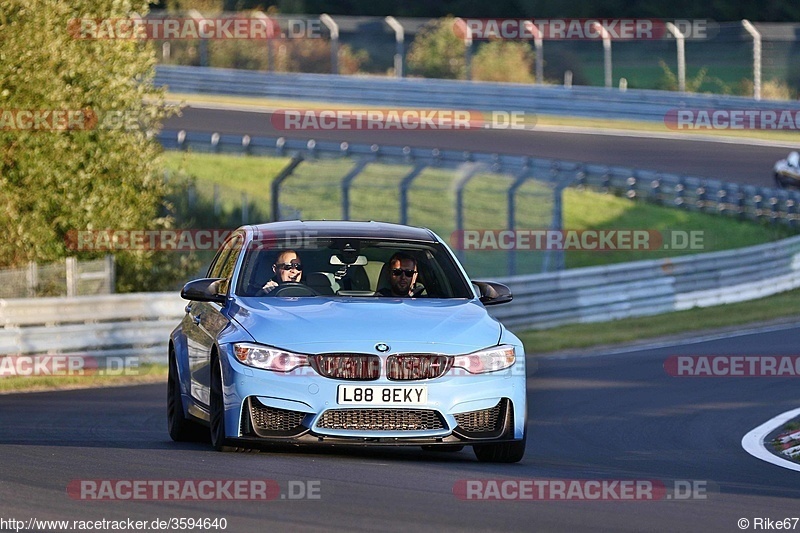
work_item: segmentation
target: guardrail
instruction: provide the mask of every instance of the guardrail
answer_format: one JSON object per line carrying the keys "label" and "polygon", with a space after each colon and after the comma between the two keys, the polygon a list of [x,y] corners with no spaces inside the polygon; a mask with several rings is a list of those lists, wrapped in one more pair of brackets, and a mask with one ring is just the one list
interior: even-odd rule
{"label": "guardrail", "polygon": [[676,311],[755,299],[800,287],[800,235],[772,243],[740,249],[678,257],[669,259],[641,261],[607,266],[572,269],[557,272],[513,277],[501,280],[511,288],[514,298],[511,303],[491,308],[493,315],[512,328],[543,328],[572,323],[597,322]]}
{"label": "guardrail", "polygon": [[0,299],[0,355],[75,354],[103,359],[109,356],[136,357],[143,361],[166,362],[166,344],[169,334],[184,314],[185,303],[176,292],[164,293],[145,293],[93,296],[22,299]]}
{"label": "guardrail", "polygon": [[203,67],[171,66],[160,65],[156,69],[155,85],[168,87],[170,92],[227,95],[367,105],[450,109],[519,111],[537,114],[665,122],[669,113],[679,109],[732,110],[770,110],[778,106],[793,113],[800,112],[800,101],[758,101],[751,98],[717,95],[693,94],[652,90],[620,90],[583,86],[564,87],[417,78],[401,79],[376,76],[346,76],[336,75],[272,73]]}
{"label": "guardrail", "polygon": [[[481,163],[485,171],[541,179],[562,184],[582,185],[603,191],[609,191],[634,199],[641,199],[668,206],[689,210],[720,214],[753,220],[765,220],[795,226],[800,225],[800,191],[745,185],[707,178],[696,177],[632,168],[491,153],[358,143],[264,137],[243,137],[238,135],[164,130],[157,137],[165,149],[245,153],[253,155],[288,156],[297,154],[310,159],[320,156],[364,158],[375,161],[385,160],[413,165],[422,164],[444,168],[456,168],[467,163]],[[273,209],[273,220],[277,220],[279,215]]]}
{"label": "guardrail", "polygon": [[[800,287],[800,236],[743,249],[599,267],[593,267],[500,279],[512,289],[514,300],[510,303],[489,308],[490,312],[512,329],[543,328],[572,323],[597,322],[749,300]],[[176,293],[145,293],[91,297],[0,300],[0,321],[5,327],[0,330],[0,355],[76,352],[98,357],[133,355],[162,363],[166,361],[168,336],[183,315],[185,302]]]}

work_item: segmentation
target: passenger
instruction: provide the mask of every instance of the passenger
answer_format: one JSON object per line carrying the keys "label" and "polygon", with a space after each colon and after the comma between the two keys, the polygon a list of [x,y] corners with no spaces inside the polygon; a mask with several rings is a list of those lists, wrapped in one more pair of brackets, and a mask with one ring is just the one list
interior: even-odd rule
{"label": "passenger", "polygon": [[270,292],[281,284],[292,282],[300,282],[302,278],[302,264],[298,255],[293,249],[281,251],[272,267],[275,275],[261,288],[266,292]]}
{"label": "passenger", "polygon": [[415,296],[413,292],[415,287],[418,273],[416,259],[408,254],[397,252],[388,260],[389,270],[389,282],[390,286],[379,290],[378,294],[382,296],[405,297]]}

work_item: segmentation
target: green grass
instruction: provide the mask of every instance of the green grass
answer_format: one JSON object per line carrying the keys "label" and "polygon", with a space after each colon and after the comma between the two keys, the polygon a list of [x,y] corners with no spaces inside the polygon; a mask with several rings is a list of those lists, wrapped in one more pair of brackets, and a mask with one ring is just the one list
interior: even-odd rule
{"label": "green grass", "polygon": [[0,394],[5,393],[27,391],[32,392],[36,391],[117,386],[148,383],[165,382],[168,370],[167,365],[147,363],[123,375],[49,376],[17,376],[0,378]]}
{"label": "green grass", "polygon": [[[566,252],[565,262],[569,268],[669,257],[682,254],[738,248],[783,238],[791,234],[789,228],[744,222],[731,218],[663,207],[585,190],[567,189],[564,196],[564,228],[572,230],[603,230],[626,229],[665,232],[675,230],[703,232],[702,250],[650,250],[594,252]],[[183,172],[196,177],[199,191],[209,197],[215,184],[219,185],[218,193],[224,207],[234,209],[240,205],[242,191],[265,213],[269,213],[271,179],[289,162],[289,158],[272,158],[175,152],[165,153],[167,166],[176,174]],[[283,212],[305,219],[339,219],[343,216],[341,204],[341,180],[355,164],[351,159],[304,161],[282,186],[280,202]],[[400,221],[398,184],[411,167],[407,165],[372,165],[368,166],[353,182],[350,194],[350,220]],[[454,171],[427,168],[414,182],[409,195],[409,224],[430,227],[447,241],[455,229],[455,195],[453,191]],[[464,229],[507,229],[507,190],[513,180],[511,176],[479,174],[469,182],[464,195]],[[547,229],[552,223],[552,196],[548,188],[539,182],[529,181],[518,190],[516,202],[516,228],[521,229]],[[505,251],[467,251],[463,255],[464,264],[472,276],[506,276],[509,259]],[[544,253],[539,251],[518,251],[514,260],[517,274],[539,272]]]}
{"label": "green grass", "polygon": [[560,350],[584,348],[602,345],[611,345],[659,337],[748,324],[788,317],[800,318],[800,290],[794,290],[761,299],[706,308],[697,308],[656,316],[632,318],[599,323],[567,325],[543,330],[532,330],[517,332],[529,354],[538,354]]}

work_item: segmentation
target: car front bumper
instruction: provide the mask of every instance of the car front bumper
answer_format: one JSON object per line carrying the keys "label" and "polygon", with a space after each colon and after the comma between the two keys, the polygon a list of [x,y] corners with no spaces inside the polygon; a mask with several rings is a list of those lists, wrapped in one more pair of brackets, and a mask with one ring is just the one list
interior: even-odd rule
{"label": "car front bumper", "polygon": [[[243,365],[231,355],[229,346],[222,345],[221,350],[226,434],[228,438],[256,443],[279,442],[290,444],[312,443],[323,444],[405,445],[470,444],[519,440],[524,436],[527,405],[524,355],[519,355],[514,365],[502,371],[475,375],[451,370],[440,378],[412,381],[391,381],[384,377],[368,381],[349,381],[327,378],[315,373],[310,367],[302,367],[290,373],[277,373]],[[427,401],[421,404],[409,405],[384,404],[364,406],[342,405],[336,402],[339,385],[392,386],[423,386],[427,388]]]}

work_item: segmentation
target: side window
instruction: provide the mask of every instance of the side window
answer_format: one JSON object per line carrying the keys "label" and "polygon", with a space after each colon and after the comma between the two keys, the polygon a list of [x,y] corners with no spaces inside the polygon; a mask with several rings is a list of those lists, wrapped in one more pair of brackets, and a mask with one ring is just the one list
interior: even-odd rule
{"label": "side window", "polygon": [[223,247],[218,253],[208,271],[208,277],[215,278],[225,278],[228,280],[220,286],[221,292],[227,292],[231,277],[242,245],[243,239],[241,235],[236,235],[227,241]]}

